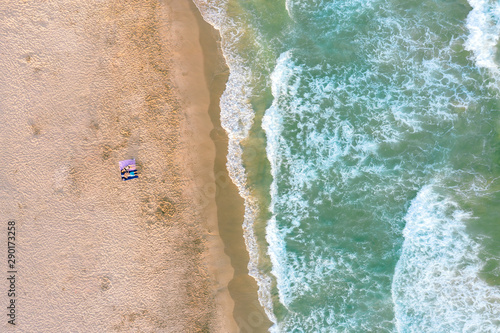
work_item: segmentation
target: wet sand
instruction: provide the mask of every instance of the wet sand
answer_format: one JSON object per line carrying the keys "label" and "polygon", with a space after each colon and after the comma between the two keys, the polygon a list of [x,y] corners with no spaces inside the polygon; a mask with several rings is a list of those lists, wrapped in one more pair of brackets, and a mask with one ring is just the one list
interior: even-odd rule
{"label": "wet sand", "polygon": [[[16,327],[10,326],[4,318],[0,324],[0,331],[35,332],[260,332],[269,326],[256,300],[256,286],[246,273],[245,250],[241,234],[242,204],[227,176],[224,149],[227,139],[218,122],[218,101],[228,73],[217,51],[216,33],[202,25],[197,9],[187,0],[121,2],[117,1],[74,1],[35,2],[4,1],[0,7],[0,145],[0,157],[4,166],[0,178],[0,222],[6,226],[9,219],[16,222]],[[119,179],[118,160],[136,157],[141,178],[124,182]],[[5,250],[8,235],[6,231],[0,233],[0,243]],[[10,298],[2,291],[0,305],[7,306]],[[7,275],[6,259],[0,274]]]}
{"label": "wet sand", "polygon": [[224,89],[229,75],[229,71],[223,59],[219,44],[212,41],[220,41],[220,35],[209,24],[204,21],[195,6],[191,2],[191,8],[197,19],[200,33],[200,44],[203,50],[205,69],[205,73],[210,91],[210,103],[208,111],[213,125],[211,137],[215,145],[215,162],[213,172],[217,189],[215,199],[217,207],[217,219],[221,237],[224,243],[226,254],[230,257],[234,274],[228,286],[234,305],[233,315],[241,332],[250,333],[267,332],[272,323],[267,317],[263,308],[258,301],[257,292],[258,288],[255,280],[248,275],[248,269],[249,255],[244,242],[242,225],[244,217],[244,201],[239,195],[237,187],[230,180],[226,166],[227,158],[228,137],[221,125],[219,101]]}

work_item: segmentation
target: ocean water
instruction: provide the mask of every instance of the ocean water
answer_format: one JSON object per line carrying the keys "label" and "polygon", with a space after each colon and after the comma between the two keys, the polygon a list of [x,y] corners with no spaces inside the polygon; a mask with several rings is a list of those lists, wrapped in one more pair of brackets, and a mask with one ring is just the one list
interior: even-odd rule
{"label": "ocean water", "polygon": [[244,235],[250,255],[249,271],[259,284],[259,298],[273,324],[270,332],[500,332],[500,2],[487,0],[404,0],[195,0],[205,19],[221,31],[223,51],[231,73],[221,101],[221,119],[230,139],[228,159],[229,172],[245,201]]}

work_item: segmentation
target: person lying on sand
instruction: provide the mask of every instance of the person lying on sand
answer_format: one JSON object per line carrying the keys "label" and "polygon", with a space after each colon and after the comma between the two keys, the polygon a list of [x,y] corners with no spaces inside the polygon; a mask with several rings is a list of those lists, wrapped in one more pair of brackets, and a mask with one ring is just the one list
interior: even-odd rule
{"label": "person lying on sand", "polygon": [[123,175],[124,172],[136,171],[136,166],[134,165],[129,165],[125,166],[121,171]]}
{"label": "person lying on sand", "polygon": [[121,171],[122,179],[126,180],[127,179],[130,177],[137,177],[137,171],[134,166],[130,165],[132,166],[127,166],[122,169]]}
{"label": "person lying on sand", "polygon": [[129,176],[129,166],[124,167],[121,171],[121,174],[123,179],[127,179]]}

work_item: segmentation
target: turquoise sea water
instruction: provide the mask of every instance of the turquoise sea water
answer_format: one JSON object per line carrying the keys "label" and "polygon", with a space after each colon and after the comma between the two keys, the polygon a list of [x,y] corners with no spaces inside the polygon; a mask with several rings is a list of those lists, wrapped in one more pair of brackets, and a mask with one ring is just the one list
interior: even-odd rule
{"label": "turquoise sea water", "polygon": [[221,118],[230,138],[228,167],[246,202],[244,232],[251,260],[248,268],[259,284],[259,298],[273,323],[272,332],[500,332],[500,2],[484,0],[456,1],[404,0],[196,0],[206,20],[221,31],[224,55],[232,73],[221,101]]}

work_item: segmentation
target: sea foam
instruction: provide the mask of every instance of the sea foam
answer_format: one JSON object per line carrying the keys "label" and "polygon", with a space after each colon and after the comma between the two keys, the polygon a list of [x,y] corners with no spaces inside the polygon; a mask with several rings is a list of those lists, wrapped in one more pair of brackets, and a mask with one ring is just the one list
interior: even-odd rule
{"label": "sea foam", "polygon": [[248,137],[255,115],[249,100],[253,94],[252,83],[252,69],[246,65],[244,59],[238,55],[237,44],[243,34],[241,24],[229,16],[226,11],[229,2],[224,0],[215,2],[203,0],[195,0],[196,4],[202,14],[204,19],[220,32],[222,41],[222,51],[230,72],[226,88],[220,100],[221,114],[221,124],[228,134],[229,141],[228,145],[227,166],[230,177],[237,187],[244,201],[245,207],[243,226],[243,233],[250,260],[248,265],[249,273],[256,281],[259,288],[258,293],[259,300],[270,320],[276,324],[276,318],[274,314],[271,292],[272,282],[271,278],[259,269],[259,250],[253,225],[259,213],[259,207],[256,199],[251,193],[247,185],[247,175],[243,165],[243,153],[242,142]]}
{"label": "sea foam", "polygon": [[[322,73],[321,68],[311,68],[298,64],[290,50],[280,56],[272,76],[273,103],[264,116],[263,127],[267,136],[267,154],[271,164],[273,180],[271,187],[271,209],[273,216],[268,222],[266,237],[269,244],[268,251],[272,261],[272,273],[276,278],[280,302],[289,310],[287,318],[277,325],[276,331],[306,331],[329,332],[336,331],[362,329],[364,320],[370,317],[372,323],[377,322],[386,329],[391,323],[382,313],[393,305],[386,299],[373,314],[351,316],[349,308],[358,302],[357,297],[370,299],[377,303],[380,296],[374,296],[369,284],[380,286],[375,293],[384,288],[381,281],[391,279],[387,273],[375,273],[371,282],[366,279],[366,267],[376,260],[369,252],[360,255],[359,249],[328,247],[339,242],[346,244],[351,243],[347,237],[330,235],[328,230],[319,237],[304,232],[304,228],[319,228],[323,222],[317,221],[318,206],[324,205],[330,200],[334,200],[336,206],[345,205],[345,211],[349,211],[349,202],[342,203],[342,195],[351,195],[350,183],[358,181],[367,175],[376,179],[388,171],[383,164],[375,165],[367,161],[371,156],[375,156],[380,138],[374,138],[361,130],[333,108],[318,108],[324,100],[337,99],[336,93],[342,91],[351,93],[359,87],[355,79],[342,76],[310,75],[315,72]],[[317,298],[329,292],[334,301],[320,306],[314,303],[308,304],[306,313],[299,313],[296,309],[303,299]],[[345,280],[349,277],[358,282],[349,284],[346,289]],[[301,249],[298,253],[289,247],[291,242]],[[289,129],[298,126],[294,131],[298,135],[295,141]],[[321,189],[312,197],[315,188]],[[357,161],[353,167],[349,165],[353,160]],[[349,229],[347,221],[337,221],[346,224]],[[367,193],[368,188],[359,191]]]}
{"label": "sea foam", "polygon": [[500,79],[499,59],[500,59],[499,49],[500,31],[500,2],[487,0],[468,0],[472,9],[467,18],[467,27],[470,33],[465,44],[466,49],[473,52],[476,64],[480,67],[486,68],[496,75]]}
{"label": "sea foam", "polygon": [[412,202],[405,218],[404,242],[400,259],[396,267],[392,288],[398,332],[498,332],[500,325],[500,290],[485,283],[479,276],[483,263],[477,258],[481,246],[466,233],[466,225],[473,222],[472,214],[464,211],[451,199],[436,193],[433,185],[427,185],[422,188]]}
{"label": "sea foam", "polygon": [[[280,303],[284,306],[277,319],[274,313],[272,297],[272,278],[259,269],[260,258],[253,223],[260,209],[248,188],[246,172],[242,164],[243,142],[248,136],[255,116],[249,101],[254,93],[254,78],[260,75],[255,65],[239,55],[236,45],[248,26],[225,12],[227,3],[198,0],[205,18],[221,31],[224,54],[231,73],[221,104],[221,120],[229,136],[228,170],[245,201],[244,236],[250,255],[249,271],[259,284],[259,298],[273,323],[272,332],[360,332],[364,331],[393,332],[397,328],[400,332],[487,331],[499,323],[492,320],[498,313],[498,292],[477,277],[482,264],[478,257],[479,245],[466,234],[465,226],[472,217],[450,199],[435,193],[433,186],[424,186],[441,170],[453,168],[449,159],[461,134],[457,127],[475,124],[485,91],[481,73],[463,54],[466,33],[463,19],[467,13],[461,6],[451,3],[427,12],[404,1],[398,4],[375,1],[286,1],[285,6],[294,23],[290,44],[276,52],[280,55],[270,79],[274,101],[262,120],[267,138],[266,152],[271,165],[271,217],[266,228],[266,238]],[[488,13],[481,38],[469,37],[467,46],[478,60],[477,65],[495,71],[496,11],[494,3],[479,6],[476,0],[467,22],[480,27],[481,19],[474,19],[474,13]],[[459,19],[448,16],[448,7],[461,12]],[[259,43],[256,31],[248,42]],[[258,45],[271,49],[275,45]],[[396,276],[392,276],[397,261]],[[452,170],[455,175],[462,170]]]}

